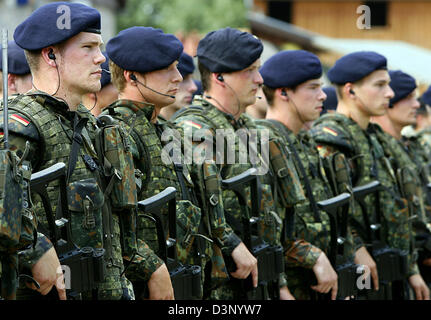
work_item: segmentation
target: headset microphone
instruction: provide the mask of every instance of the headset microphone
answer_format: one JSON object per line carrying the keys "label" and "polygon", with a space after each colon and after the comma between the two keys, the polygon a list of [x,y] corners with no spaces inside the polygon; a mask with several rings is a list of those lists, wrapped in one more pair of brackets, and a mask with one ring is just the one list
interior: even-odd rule
{"label": "headset microphone", "polygon": [[143,86],[151,91],[152,91],[157,94],[175,99],[176,97],[174,95],[170,95],[159,92],[149,87],[137,80],[136,76],[133,74],[131,74],[130,77],[131,80],[135,81],[139,84]]}

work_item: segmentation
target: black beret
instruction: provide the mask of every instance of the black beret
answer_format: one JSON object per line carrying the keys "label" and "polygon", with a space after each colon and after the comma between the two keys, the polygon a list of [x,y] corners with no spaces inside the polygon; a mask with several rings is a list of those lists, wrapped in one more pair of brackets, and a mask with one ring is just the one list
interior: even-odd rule
{"label": "black beret", "polygon": [[106,60],[105,62],[101,64],[102,71],[101,82],[101,86],[102,88],[111,82],[111,79],[109,67],[109,57],[108,57],[106,52],[103,52],[101,53],[105,56]]}
{"label": "black beret", "polygon": [[323,103],[323,109],[321,113],[321,115],[325,114],[329,110],[336,110],[337,108],[338,101],[335,88],[331,86],[327,87],[322,88],[322,89],[325,93],[327,96]]}
{"label": "black beret", "polygon": [[[8,73],[12,74],[21,75],[30,74],[30,69],[28,63],[25,56],[24,50],[18,46],[14,41],[8,41]],[[0,71],[2,71],[2,55],[0,55]]]}
{"label": "black beret", "polygon": [[36,10],[23,22],[15,29],[14,38],[17,44],[22,48],[28,50],[37,50],[60,43],[82,32],[90,32],[100,34],[101,20],[100,14],[96,9],[79,3],[61,2],[53,2],[40,7]]}
{"label": "black beret", "polygon": [[151,27],[132,27],[127,29],[120,31],[118,35],[108,41],[106,51],[109,57],[113,62],[124,70],[135,71],[143,73],[154,71],[166,68],[179,59],[183,50],[183,46],[180,40],[172,34],[166,34],[160,29],[155,29]]}
{"label": "black beret", "polygon": [[263,48],[262,42],[258,38],[247,32],[243,32],[239,30],[230,27],[210,32],[199,42],[197,50],[197,56],[199,60],[210,72],[214,73],[233,72],[242,70],[253,64],[256,60],[260,58]]}
{"label": "black beret", "polygon": [[302,50],[290,50],[288,51],[282,51],[277,53],[268,59],[263,65],[260,70],[265,86],[272,88],[279,88],[283,87],[292,88],[308,80],[321,78],[322,72],[322,68],[320,60],[317,56],[310,52]]}
{"label": "black beret", "polygon": [[177,66],[178,69],[183,78],[188,75],[193,73],[195,69],[193,58],[189,55],[184,52],[183,52],[180,57],[179,62]]}
{"label": "black beret", "polygon": [[348,82],[355,82],[360,80],[375,71],[378,70],[387,68],[387,61],[385,57],[375,52],[367,51],[359,51],[344,56],[337,60],[335,64],[328,72],[328,77],[331,82],[337,84],[344,84]]}
{"label": "black beret", "polygon": [[414,78],[407,74],[399,70],[393,71],[392,69],[389,73],[391,80],[389,85],[394,92],[394,97],[390,101],[391,106],[398,102],[406,97],[415,90],[417,86]]}
{"label": "black beret", "polygon": [[422,94],[421,99],[424,103],[430,106],[431,106],[431,86]]}

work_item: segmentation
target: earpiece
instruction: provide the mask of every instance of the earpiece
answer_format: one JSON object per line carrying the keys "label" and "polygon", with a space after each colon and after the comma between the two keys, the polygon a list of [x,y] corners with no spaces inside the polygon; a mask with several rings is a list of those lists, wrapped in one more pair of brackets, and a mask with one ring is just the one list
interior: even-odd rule
{"label": "earpiece", "polygon": [[217,80],[221,81],[222,83],[224,80],[224,79],[222,75],[221,74],[217,76]]}
{"label": "earpiece", "polygon": [[285,90],[282,90],[281,93],[282,96],[287,96],[287,94]]}
{"label": "earpiece", "polygon": [[350,94],[355,95],[355,93],[353,89],[350,89],[349,92]]}
{"label": "earpiece", "polygon": [[54,55],[52,48],[48,54],[49,59],[54,60],[56,60],[55,53]]}
{"label": "earpiece", "polygon": [[131,80],[137,81],[137,79],[135,75],[133,74],[131,74],[130,77]]}

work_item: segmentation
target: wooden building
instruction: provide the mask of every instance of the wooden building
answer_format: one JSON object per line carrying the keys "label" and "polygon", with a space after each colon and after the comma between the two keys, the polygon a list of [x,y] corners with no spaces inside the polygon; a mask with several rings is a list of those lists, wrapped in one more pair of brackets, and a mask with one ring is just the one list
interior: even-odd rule
{"label": "wooden building", "polygon": [[[298,27],[330,37],[339,38],[398,40],[426,48],[431,49],[431,7],[431,1],[421,0],[364,1],[350,0],[327,1],[323,0],[288,0],[282,1],[260,0],[254,0],[253,10],[274,18],[290,23]],[[357,27],[358,19],[362,21],[364,12],[359,7],[363,5],[370,7],[371,19],[370,29],[361,29]]]}

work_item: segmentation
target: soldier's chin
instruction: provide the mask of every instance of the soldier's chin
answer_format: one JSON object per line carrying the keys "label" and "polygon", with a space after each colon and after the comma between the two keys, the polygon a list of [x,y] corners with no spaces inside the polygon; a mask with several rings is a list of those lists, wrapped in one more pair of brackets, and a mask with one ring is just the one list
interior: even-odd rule
{"label": "soldier's chin", "polygon": [[101,90],[101,86],[100,81],[97,83],[95,83],[91,85],[88,89],[90,93],[96,93],[100,91]]}

